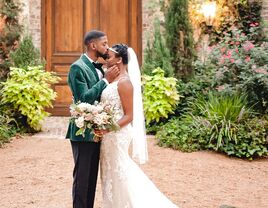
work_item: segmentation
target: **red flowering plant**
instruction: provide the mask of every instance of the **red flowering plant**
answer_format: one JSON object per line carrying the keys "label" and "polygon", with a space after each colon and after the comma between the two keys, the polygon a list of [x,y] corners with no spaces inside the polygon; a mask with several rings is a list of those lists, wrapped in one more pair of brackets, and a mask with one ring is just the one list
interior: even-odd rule
{"label": "red flowering plant", "polygon": [[209,55],[208,60],[214,67],[214,80],[216,84],[216,89],[219,91],[232,91],[245,93],[248,97],[250,102],[255,105],[258,110],[263,113],[268,111],[268,42],[257,43],[253,41],[251,37],[254,35],[258,25],[252,22],[251,34],[247,35],[240,30],[235,28],[230,33],[226,33],[224,38],[216,45],[212,47]]}

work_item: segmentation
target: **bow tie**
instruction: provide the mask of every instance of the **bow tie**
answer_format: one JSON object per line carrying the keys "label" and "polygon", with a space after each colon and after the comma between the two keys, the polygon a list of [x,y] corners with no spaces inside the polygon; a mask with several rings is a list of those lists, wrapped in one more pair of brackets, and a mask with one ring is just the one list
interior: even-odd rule
{"label": "bow tie", "polygon": [[104,64],[93,62],[91,63],[93,64],[95,68],[100,69],[102,69],[102,65]]}

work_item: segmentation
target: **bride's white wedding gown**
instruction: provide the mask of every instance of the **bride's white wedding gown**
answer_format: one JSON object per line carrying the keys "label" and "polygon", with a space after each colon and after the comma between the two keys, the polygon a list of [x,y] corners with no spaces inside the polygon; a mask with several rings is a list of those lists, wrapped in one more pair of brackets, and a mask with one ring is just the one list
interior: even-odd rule
{"label": "bride's white wedding gown", "polygon": [[[143,172],[139,167],[130,157],[128,153],[129,146],[131,142],[131,125],[129,125],[116,132],[111,132],[105,135],[101,143],[100,165],[103,200],[103,208],[177,208],[177,206],[170,201],[167,197],[162,194],[152,182]],[[117,88],[118,81],[112,83],[106,87],[102,94],[101,100],[108,102],[116,106],[116,117],[119,121],[123,114],[123,110]]]}

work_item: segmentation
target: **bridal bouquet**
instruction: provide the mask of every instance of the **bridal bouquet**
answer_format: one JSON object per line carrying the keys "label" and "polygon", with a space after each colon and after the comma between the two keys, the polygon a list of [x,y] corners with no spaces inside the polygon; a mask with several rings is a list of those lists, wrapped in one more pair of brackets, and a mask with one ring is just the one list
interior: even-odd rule
{"label": "bridal bouquet", "polygon": [[[96,102],[93,104],[85,103],[81,103],[73,104],[70,107],[71,119],[76,125],[79,129],[76,133],[76,135],[82,135],[84,138],[86,129],[92,129],[92,130],[96,129],[103,130],[111,130],[115,131],[119,129],[119,127],[116,121],[115,120],[115,116],[114,112],[115,112],[112,105],[106,102]],[[97,135],[95,133],[94,140],[96,142],[100,141],[101,138]]]}

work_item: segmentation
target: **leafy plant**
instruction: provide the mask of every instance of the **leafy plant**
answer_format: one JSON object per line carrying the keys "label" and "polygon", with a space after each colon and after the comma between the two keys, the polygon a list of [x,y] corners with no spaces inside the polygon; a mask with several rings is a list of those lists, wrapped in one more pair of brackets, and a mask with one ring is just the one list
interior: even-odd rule
{"label": "leafy plant", "polygon": [[173,113],[176,106],[180,98],[177,92],[176,85],[177,79],[173,78],[168,78],[164,77],[164,71],[158,67],[153,72],[153,76],[143,75],[143,83],[144,91],[143,89],[144,107],[145,115],[146,119],[146,123],[148,124],[153,121],[158,122],[162,118],[167,118],[169,114]]}
{"label": "leafy plant", "polygon": [[214,75],[214,67],[208,62],[203,63],[198,60],[194,62],[194,74],[191,78],[184,82],[182,81],[177,84],[177,88],[179,93],[181,96],[181,100],[178,104],[176,108],[176,116],[180,116],[186,112],[191,112],[191,103],[195,102],[195,101],[199,96],[203,96],[206,100],[208,96],[209,91],[210,92],[215,91],[214,86],[215,85],[213,77]]}
{"label": "leafy plant", "polygon": [[[246,1],[246,3],[240,3],[237,8],[239,15],[239,22],[241,25],[241,30],[246,34],[247,34],[251,35],[250,40],[255,42],[257,43],[262,42],[265,38],[265,37],[262,25],[262,14],[261,16],[262,9],[262,5],[263,1],[261,0],[254,0],[252,1]],[[252,27],[255,27],[254,35],[252,35]]]}
{"label": "leafy plant", "polygon": [[42,66],[35,66],[29,67],[27,69],[11,67],[10,77],[8,78],[6,82],[3,82],[3,87],[1,91],[2,95],[2,101],[6,104],[10,104],[14,109],[19,111],[23,115],[27,117],[27,121],[31,128],[37,131],[41,129],[40,123],[44,118],[44,117],[49,115],[44,108],[47,107],[52,107],[51,101],[56,98],[56,93],[51,89],[51,85],[57,82],[59,78],[55,74],[48,72],[44,71]]}
{"label": "leafy plant", "polygon": [[202,148],[199,134],[200,132],[196,131],[193,125],[192,126],[192,121],[191,117],[184,116],[181,118],[174,118],[172,119],[163,126],[160,129],[157,133],[156,136],[159,145],[165,147],[171,147],[171,148],[180,150],[184,152],[189,152],[196,151]]}
{"label": "leafy plant", "polygon": [[235,143],[237,138],[237,129],[236,125],[244,120],[248,117],[250,113],[250,109],[247,108],[245,99],[243,96],[235,95],[217,95],[209,94],[208,100],[204,100],[201,96],[193,105],[193,109],[197,111],[199,115],[197,116],[193,116],[193,121],[198,129],[205,132],[209,138],[209,147],[217,150],[221,147],[228,144],[230,141]]}
{"label": "leafy plant", "polygon": [[169,77],[174,75],[174,70],[171,64],[171,59],[170,52],[167,46],[166,45],[164,37],[163,39],[163,34],[161,34],[160,29],[160,22],[156,20],[156,21],[154,25],[154,37],[152,42],[151,44],[149,40],[147,43],[147,47],[145,48],[144,55],[144,62],[142,66],[142,72],[148,75],[152,75],[152,72],[155,68],[160,67],[165,72],[165,76]]}
{"label": "leafy plant", "polygon": [[160,145],[189,152],[201,149],[213,149],[211,150],[222,152],[232,156],[251,159],[264,156],[268,156],[268,121],[267,117],[259,118],[251,112],[250,108],[246,107],[246,100],[243,96],[233,95],[229,95],[209,94],[208,99],[206,100],[200,96],[194,103],[193,101],[191,111],[187,112],[179,118],[172,119],[167,123],[157,132],[156,137]]}
{"label": "leafy plant", "polygon": [[0,115],[0,147],[1,147],[5,144],[3,143],[7,143],[11,140],[9,139],[16,134],[16,127],[15,129],[13,125],[11,125],[12,120],[13,122],[14,120],[9,118],[8,116],[4,115]]}
{"label": "leafy plant", "polygon": [[238,157],[242,157],[247,158],[251,160],[257,157],[266,156],[268,156],[268,119],[263,117],[264,118],[257,118],[249,119],[247,121],[242,124],[238,124],[237,129],[237,140],[235,144],[233,143],[229,143],[229,145],[221,148],[223,152],[227,153],[226,154]]}
{"label": "leafy plant", "polygon": [[193,122],[195,129],[198,129],[200,135],[202,135],[203,140],[207,140],[207,144],[202,147],[215,150],[217,151],[224,152],[229,155],[251,159],[261,156],[267,156],[268,154],[267,148],[268,142],[267,120],[255,117],[250,108],[246,106],[246,101],[245,97],[237,95],[222,95],[214,96],[210,95],[208,101],[204,101],[201,99],[193,105],[199,110],[200,114],[199,116],[193,116]]}
{"label": "leafy plant", "polygon": [[191,74],[193,69],[192,64],[195,58],[195,53],[193,41],[193,36],[191,24],[189,19],[188,8],[189,4],[188,0],[170,0],[168,7],[165,14],[165,18],[166,38],[167,46],[170,50],[170,52],[172,59],[172,65],[174,68],[176,77],[180,77],[185,78]]}
{"label": "leafy plant", "polygon": [[19,13],[21,10],[21,5],[18,1],[10,0],[1,0],[0,3],[0,81],[6,79],[8,72],[9,74],[10,60],[10,52],[16,49],[19,38],[23,28],[19,23]]}
{"label": "leafy plant", "polygon": [[255,105],[255,109],[262,113],[267,112],[268,108],[268,59],[268,45],[265,41],[260,45],[256,44],[250,40],[250,37],[255,34],[256,28],[252,26],[251,33],[247,36],[240,30],[234,29],[231,34],[226,34],[226,37],[222,39],[222,41],[211,49],[211,52],[207,60],[214,65],[214,81],[216,84],[216,88],[220,91],[230,91],[235,92],[237,91],[242,92],[246,91],[249,102]]}
{"label": "leafy plant", "polygon": [[41,65],[42,63],[40,59],[40,54],[38,50],[38,49],[35,48],[33,44],[32,38],[30,35],[26,35],[19,44],[19,46],[15,51],[10,53],[11,59],[13,63],[12,64],[13,66],[18,68],[22,68],[26,69],[29,66],[34,66]]}

